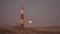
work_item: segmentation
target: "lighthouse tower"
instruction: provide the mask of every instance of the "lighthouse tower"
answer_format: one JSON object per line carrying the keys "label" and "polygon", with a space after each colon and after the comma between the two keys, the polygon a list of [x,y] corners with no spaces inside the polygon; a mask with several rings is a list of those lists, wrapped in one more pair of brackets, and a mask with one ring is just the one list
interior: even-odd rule
{"label": "lighthouse tower", "polygon": [[20,12],[20,28],[23,29],[24,29],[24,7],[21,7]]}

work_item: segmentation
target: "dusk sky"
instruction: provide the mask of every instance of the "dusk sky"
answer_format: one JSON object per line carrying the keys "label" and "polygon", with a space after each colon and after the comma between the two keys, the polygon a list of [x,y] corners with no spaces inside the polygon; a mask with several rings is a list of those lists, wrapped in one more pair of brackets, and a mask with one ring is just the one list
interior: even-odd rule
{"label": "dusk sky", "polygon": [[[24,1],[24,7],[25,11],[24,9],[25,18],[25,22],[23,23],[25,23],[25,27],[31,27],[29,26],[34,27],[47,26],[60,26],[60,0],[28,0]],[[5,24],[14,25],[18,25],[16,24],[21,22],[19,22],[20,18],[20,10],[23,0],[0,0],[0,24],[4,25]],[[33,21],[32,24],[29,24],[28,21],[30,19]]]}

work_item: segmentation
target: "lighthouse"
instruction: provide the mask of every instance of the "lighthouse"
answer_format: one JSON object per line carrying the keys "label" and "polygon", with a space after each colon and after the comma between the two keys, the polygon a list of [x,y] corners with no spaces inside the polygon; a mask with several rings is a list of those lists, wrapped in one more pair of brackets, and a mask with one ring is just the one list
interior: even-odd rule
{"label": "lighthouse", "polygon": [[20,28],[23,29],[24,29],[24,7],[21,7],[20,12]]}

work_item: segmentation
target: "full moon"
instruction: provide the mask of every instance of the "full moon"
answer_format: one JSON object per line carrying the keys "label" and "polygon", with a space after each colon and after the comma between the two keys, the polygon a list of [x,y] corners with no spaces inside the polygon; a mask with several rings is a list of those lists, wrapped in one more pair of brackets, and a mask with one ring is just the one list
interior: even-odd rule
{"label": "full moon", "polygon": [[29,24],[32,24],[32,20],[29,20]]}

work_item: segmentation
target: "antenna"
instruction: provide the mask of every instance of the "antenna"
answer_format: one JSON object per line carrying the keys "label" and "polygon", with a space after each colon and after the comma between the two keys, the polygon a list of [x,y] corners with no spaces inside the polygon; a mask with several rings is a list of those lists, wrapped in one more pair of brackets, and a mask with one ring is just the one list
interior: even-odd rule
{"label": "antenna", "polygon": [[21,0],[21,4],[23,5],[20,6],[23,6],[23,8],[27,0]]}

